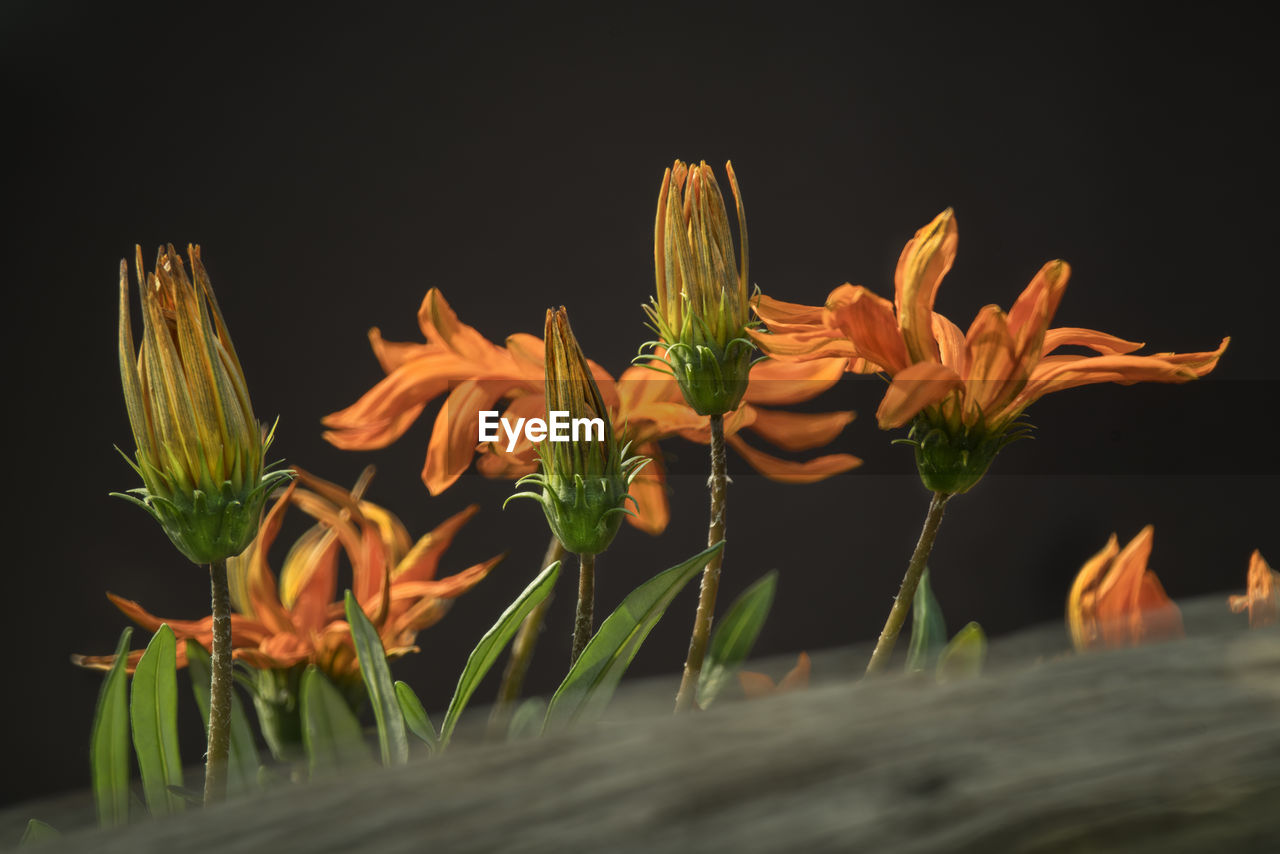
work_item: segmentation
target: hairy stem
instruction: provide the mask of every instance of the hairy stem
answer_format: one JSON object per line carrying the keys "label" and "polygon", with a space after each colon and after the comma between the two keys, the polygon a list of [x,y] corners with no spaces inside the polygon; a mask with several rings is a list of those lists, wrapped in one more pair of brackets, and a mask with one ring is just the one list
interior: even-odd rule
{"label": "hairy stem", "polygon": [[886,667],[894,649],[897,637],[911,608],[913,598],[933,547],[946,503],[951,496],[941,492],[933,494],[923,528],[900,588],[866,670],[867,675],[882,672]]}
{"label": "hairy stem", "polygon": [[[707,563],[702,577],[699,603],[681,684],[676,701],[676,713],[686,711],[694,705],[697,686],[711,631],[724,553],[722,548]],[[710,496],[710,520],[708,532],[708,547],[725,539],[727,474],[725,456],[725,446],[722,415],[710,415],[710,443],[711,475],[709,480]]]}
{"label": "hairy stem", "polygon": [[228,756],[229,752],[233,677],[232,666],[232,639],[230,601],[226,563],[224,559],[210,564],[212,618],[211,686],[204,800],[206,806],[223,800],[226,796]]}
{"label": "hairy stem", "polygon": [[570,663],[570,668],[574,665],[593,634],[594,598],[594,579],[595,555],[579,555],[580,568],[579,589]]}
{"label": "hairy stem", "polygon": [[[525,678],[544,624],[547,611],[554,597],[553,592],[548,595],[525,617],[513,641],[498,693],[496,705],[490,717],[490,725],[499,728],[505,725],[515,701],[521,696]],[[541,564],[541,570],[562,559],[566,551],[558,539],[553,534]]]}

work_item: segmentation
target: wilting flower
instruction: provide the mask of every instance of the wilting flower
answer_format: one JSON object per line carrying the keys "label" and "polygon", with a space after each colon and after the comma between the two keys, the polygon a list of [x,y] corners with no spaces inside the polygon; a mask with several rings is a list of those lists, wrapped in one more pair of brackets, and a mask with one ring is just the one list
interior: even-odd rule
{"label": "wilting flower", "polygon": [[[1186,354],[1131,355],[1143,345],[1089,329],[1049,327],[1066,286],[1071,268],[1063,261],[1051,261],[1041,268],[1007,314],[994,304],[984,307],[965,333],[933,309],[937,289],[955,258],[958,231],[950,208],[920,230],[902,251],[895,274],[895,300],[891,303],[862,286],[843,285],[830,293],[825,307],[809,307],[758,297],[755,308],[772,334],[751,333],[763,349],[779,360],[843,357],[851,372],[885,372],[893,378],[876,415],[882,430],[913,422],[911,435],[922,477],[932,490],[948,494],[966,491],[982,477],[998,449],[1020,433],[1012,427],[1027,407],[1045,394],[1091,383],[1182,382],[1205,375],[1215,367],[1230,338],[1224,338],[1216,351]],[[1063,354],[1061,348],[1084,347],[1099,355]]]}
{"label": "wilting flower", "polygon": [[[368,478],[351,491],[299,470],[299,481],[290,485],[267,513],[258,536],[246,551],[227,563],[232,603],[232,655],[255,668],[281,670],[303,663],[316,665],[339,684],[350,682],[358,673],[358,664],[337,583],[339,552],[345,553],[352,569],[352,592],[379,633],[389,658],[415,651],[416,633],[440,620],[453,600],[482,580],[502,557],[492,558],[446,578],[435,577],[439,560],[461,527],[479,510],[474,504],[414,542],[399,519],[387,510],[360,497]],[[138,624],[151,632],[167,622],[178,638],[191,638],[208,648],[212,637],[212,617],[195,621],[155,617],[136,602],[108,593],[111,602]],[[268,563],[268,554],[290,505],[317,521],[290,546],[277,580]],[[108,668],[113,656],[78,657],[75,662],[87,667]],[[179,666],[186,665],[185,650],[179,645]],[[130,654],[130,669],[141,655],[140,650]]]}
{"label": "wilting flower", "polygon": [[748,292],[748,247],[745,213],[731,162],[725,166],[736,205],[741,247],[741,264],[737,264],[725,203],[711,167],[704,162],[690,169],[678,159],[665,173],[657,207],[654,245],[656,297],[644,307],[660,340],[652,344],[664,351],[639,358],[664,365],[678,383],[685,400],[700,415],[724,415],[737,407],[747,388],[753,346],[745,331],[750,315]]}
{"label": "wilting flower", "polygon": [[267,471],[263,457],[270,440],[255,419],[242,370],[196,245],[188,248],[195,283],[189,281],[181,258],[171,245],[158,252],[155,271],[144,276],[140,246],[136,250],[136,272],[141,293],[144,340],[135,353],[129,306],[127,263],[120,264],[119,357],[125,402],[137,449],[132,465],[146,485],[124,496],[156,518],[177,548],[194,563],[211,563],[241,553],[255,536],[266,495],[274,484],[291,476],[287,471]]}
{"label": "wilting flower", "polygon": [[1073,584],[1067,603],[1067,620],[1076,651],[1110,647],[1133,646],[1144,642],[1182,637],[1184,633],[1179,609],[1168,597],[1154,572],[1147,568],[1153,541],[1154,526],[1147,525],[1122,551],[1114,533],[1104,548],[1081,568]]}
{"label": "wilting flower", "polygon": [[[428,292],[417,315],[426,344],[384,342],[378,329],[370,330],[370,342],[387,376],[348,408],[325,417],[325,438],[340,448],[360,451],[384,447],[400,437],[433,399],[449,392],[434,423],[422,476],[431,494],[439,494],[463,475],[478,452],[477,469],[486,476],[515,479],[537,470],[535,446],[522,436],[510,450],[504,436],[498,442],[477,444],[480,412],[505,400],[504,418],[513,425],[518,418],[541,417],[545,414],[545,346],[541,338],[523,333],[508,336],[505,348],[490,343],[471,327],[461,323],[437,288]],[[765,408],[791,405],[812,398],[834,385],[844,373],[844,359],[833,358],[800,363],[758,362],[752,369],[743,404],[724,420],[727,440],[755,469],[770,478],[786,482],[812,482],[856,467],[861,461],[848,454],[830,454],[800,462],[778,458],[754,448],[741,437],[745,429],[788,451],[803,451],[829,444],[853,418],[853,412],[793,413]],[[705,444],[709,441],[708,418],[690,410],[674,378],[636,365],[616,379],[589,359],[587,364],[611,415],[617,442],[654,461],[638,474],[629,491],[638,506],[628,521],[649,533],[660,533],[669,521],[659,440],[677,435]]]}
{"label": "wilting flower", "polygon": [[802,651],[798,656],[796,665],[776,684],[769,676],[758,672],[742,671],[738,674],[739,682],[747,698],[755,698],[790,692],[807,687],[810,679],[811,663],[808,654]]}
{"label": "wilting flower", "polygon": [[1234,613],[1248,612],[1250,628],[1256,628],[1277,623],[1280,613],[1280,573],[1271,568],[1258,549],[1251,554],[1247,578],[1247,594],[1229,597],[1229,606]]}
{"label": "wilting flower", "polygon": [[[546,335],[545,397],[548,417],[553,412],[565,412],[572,423],[586,422],[586,437],[571,436],[569,441],[544,441],[539,444],[540,471],[523,476],[516,485],[530,484],[539,487],[541,492],[520,492],[510,497],[531,497],[541,504],[552,531],[568,551],[580,555],[596,555],[605,550],[612,541],[627,510],[628,488],[640,470],[650,461],[646,457],[626,456],[627,448],[618,445],[607,407],[591,374],[586,358],[570,328],[565,308],[546,311]],[[592,435],[592,423],[598,426],[597,435]]]}

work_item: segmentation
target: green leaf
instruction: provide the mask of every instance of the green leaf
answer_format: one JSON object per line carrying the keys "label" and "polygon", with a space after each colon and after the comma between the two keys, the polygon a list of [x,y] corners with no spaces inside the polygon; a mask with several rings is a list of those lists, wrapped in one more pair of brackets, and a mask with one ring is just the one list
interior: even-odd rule
{"label": "green leaf", "polygon": [[945,623],[941,609],[931,589],[929,569],[925,568],[913,598],[912,611],[913,624],[905,671],[911,674],[923,672],[933,666],[941,650],[947,642]]}
{"label": "green leaf", "polygon": [[507,740],[512,741],[521,740],[537,736],[541,730],[547,707],[547,703],[539,698],[530,698],[523,701],[517,708],[512,717],[508,727]]}
{"label": "green leaf", "polygon": [[300,704],[303,744],[309,760],[311,775],[360,767],[369,763],[370,755],[365,743],[359,722],[336,687],[315,666],[309,666],[301,677]]}
{"label": "green leaf", "polygon": [[525,617],[547,597],[555,586],[561,563],[557,561],[545,568],[505,610],[494,625],[487,631],[470,654],[461,674],[440,729],[440,747],[447,747],[457,723],[473,693],[518,630]]}
{"label": "green leaf", "polygon": [[955,635],[939,656],[936,674],[939,682],[976,677],[981,673],[987,652],[987,641],[983,631],[978,623],[970,622]]}
{"label": "green leaf", "polygon": [[[233,689],[231,704],[231,725],[228,770],[228,787],[230,792],[237,793],[259,790],[258,775],[260,762],[256,741],[238,695]],[[192,639],[186,639],[186,648],[189,673],[195,698],[201,715],[204,728],[207,736],[211,685],[211,655],[198,643]]]}
{"label": "green leaf", "polygon": [[345,612],[351,631],[360,666],[360,671],[375,714],[382,763],[386,766],[405,764],[408,760],[408,743],[404,720],[391,677],[384,648],[376,629],[366,616],[351,591],[345,593]]}
{"label": "green leaf", "polygon": [[34,819],[30,819],[20,840],[19,847],[25,847],[60,837],[61,833],[47,823]]}
{"label": "green leaf", "polygon": [[98,699],[91,735],[90,753],[92,785],[99,821],[102,826],[122,825],[127,823],[129,814],[129,722],[126,663],[133,628],[125,628],[118,642],[114,662],[103,683]]}
{"label": "green leaf", "polygon": [[406,724],[411,732],[426,744],[434,752],[438,747],[438,738],[435,730],[421,702],[416,694],[408,684],[402,681],[396,681],[394,686],[396,695]]}
{"label": "green leaf", "polygon": [[131,686],[130,717],[134,747],[147,806],[151,814],[157,817],[184,810],[184,801],[167,790],[169,786],[183,787],[183,778],[177,730],[176,642],[172,629],[163,623],[153,636],[136,667]]}
{"label": "green leaf", "polygon": [[671,601],[723,546],[723,541],[680,564],[662,572],[637,587],[601,625],[553,696],[547,712],[545,727],[552,728],[597,717],[603,712],[623,675],[645,638],[660,619]]}
{"label": "green leaf", "polygon": [[746,589],[732,604],[722,619],[717,624],[709,645],[706,662],[700,675],[697,690],[697,702],[703,709],[709,706],[749,655],[762,629],[772,605],[776,589],[777,570],[769,572]]}

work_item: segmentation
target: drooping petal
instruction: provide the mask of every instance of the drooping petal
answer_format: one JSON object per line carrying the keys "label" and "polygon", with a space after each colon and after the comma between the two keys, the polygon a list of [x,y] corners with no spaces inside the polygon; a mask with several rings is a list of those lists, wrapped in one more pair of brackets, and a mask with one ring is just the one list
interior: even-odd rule
{"label": "drooping petal", "polygon": [[912,365],[897,374],[893,379],[877,411],[877,420],[881,429],[891,429],[903,425],[922,410],[940,401],[949,393],[962,385],[961,378],[954,370],[938,362],[927,361]]}
{"label": "drooping petal", "polygon": [[1028,383],[1018,397],[1015,408],[1020,410],[1046,394],[1084,385],[1108,382],[1131,384],[1139,382],[1159,382],[1180,383],[1195,379],[1197,375],[1193,370],[1153,356],[1114,355],[1110,356],[1046,356],[1035,368]]}
{"label": "drooping petal", "polygon": [[932,314],[938,286],[954,262],[958,240],[958,232],[953,211],[948,207],[928,225],[920,229],[902,251],[895,272],[895,304],[897,319],[907,351],[913,362],[940,359],[938,347],[932,331]]}
{"label": "drooping petal", "polygon": [[842,358],[828,358],[799,362],[786,362],[769,359],[758,363],[750,370],[748,387],[743,398],[746,403],[770,406],[786,406],[811,399],[833,387],[845,373],[848,359]]}
{"label": "drooping petal", "polygon": [[1072,346],[1085,347],[1103,355],[1120,355],[1129,354],[1145,345],[1140,342],[1133,342],[1094,330],[1071,327],[1062,327],[1047,330],[1042,346],[1042,357],[1047,356],[1060,347]]}
{"label": "drooping petal", "polygon": [[[207,647],[212,640],[212,616],[196,620],[179,620],[156,617],[146,610],[138,603],[108,592],[107,597],[118,609],[139,626],[151,632],[157,631],[161,624],[168,624],[177,638],[193,638]],[[271,633],[262,623],[237,614],[231,614],[233,645],[255,645]]]}
{"label": "drooping petal", "polygon": [[449,395],[435,421],[421,477],[432,495],[439,495],[456,481],[469,466],[477,446],[480,411],[492,409],[505,390],[497,383],[473,380],[467,380],[458,385]]}
{"label": "drooping petal", "polygon": [[848,359],[857,357],[857,352],[853,345],[836,330],[829,330],[824,327],[794,333],[782,332],[768,333],[753,329],[746,329],[748,336],[766,353],[772,358],[781,360],[804,361],[815,359],[842,358]]}
{"label": "drooping petal", "polygon": [[[893,304],[862,286],[846,287],[833,293],[827,304],[827,324],[840,331],[852,344],[858,355],[876,364],[892,375],[904,369],[911,362],[903,332],[899,330],[898,321],[895,317]],[[925,323],[932,325],[931,316]],[[930,332],[929,341],[934,340]]]}
{"label": "drooping petal", "polygon": [[826,455],[799,462],[781,459],[755,449],[742,440],[740,436],[726,436],[726,442],[737,451],[752,468],[768,478],[777,482],[802,484],[817,482],[855,468],[861,464],[862,460],[852,455],[843,453]]}
{"label": "drooping petal", "polygon": [[823,446],[835,440],[847,425],[855,419],[855,412],[844,411],[821,413],[804,413],[770,410],[754,407],[755,418],[749,429],[779,448],[789,451],[803,451]]}

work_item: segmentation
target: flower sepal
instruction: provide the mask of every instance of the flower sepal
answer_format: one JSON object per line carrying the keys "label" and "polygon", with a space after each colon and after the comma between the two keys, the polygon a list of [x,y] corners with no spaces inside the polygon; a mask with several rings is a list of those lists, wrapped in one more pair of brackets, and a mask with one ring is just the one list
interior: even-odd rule
{"label": "flower sepal", "polygon": [[926,488],[933,492],[952,495],[965,493],[980,481],[1001,449],[1012,442],[1030,436],[1031,426],[1023,422],[1010,425],[1020,429],[989,430],[981,421],[973,425],[936,423],[923,413],[914,419],[907,439],[896,439],[893,444],[907,444],[913,447],[919,475]]}
{"label": "flower sepal", "polygon": [[[652,368],[652,362],[660,362],[666,368],[654,368],[674,377],[686,402],[699,416],[724,415],[737,409],[748,387],[750,369],[753,363],[754,344],[744,336],[732,338],[722,348],[712,335],[692,333],[680,336],[674,343],[668,344],[663,341],[647,342],[646,347],[666,350],[662,354],[642,353],[634,361]],[[686,334],[689,326],[696,325],[686,323]]]}

